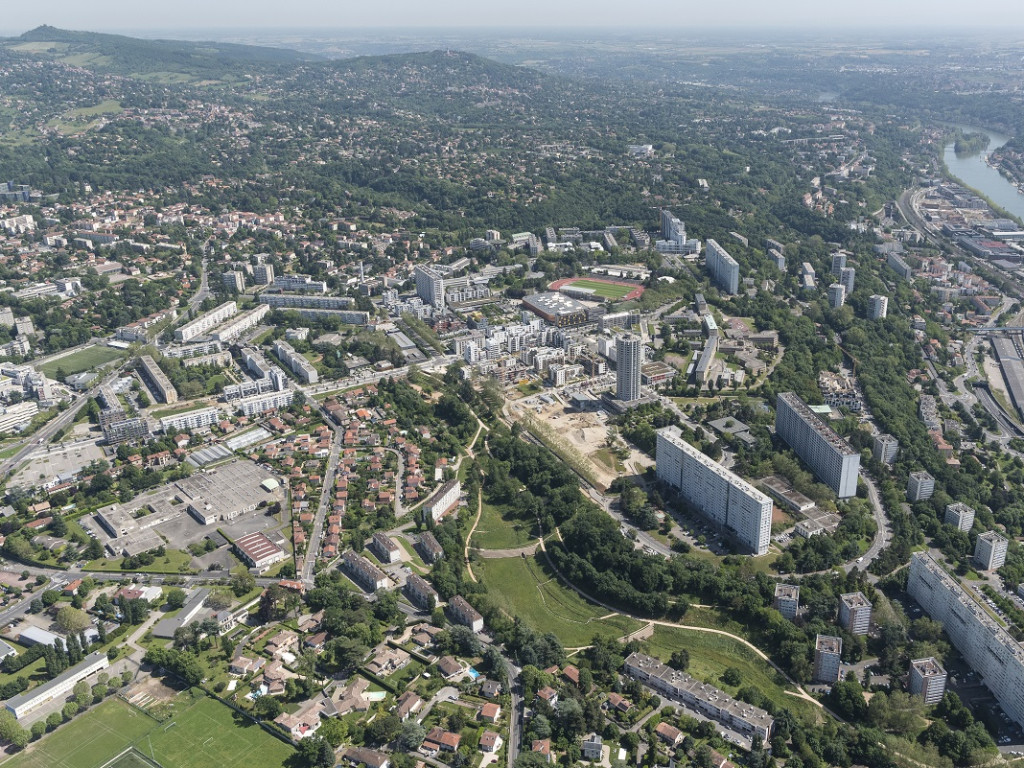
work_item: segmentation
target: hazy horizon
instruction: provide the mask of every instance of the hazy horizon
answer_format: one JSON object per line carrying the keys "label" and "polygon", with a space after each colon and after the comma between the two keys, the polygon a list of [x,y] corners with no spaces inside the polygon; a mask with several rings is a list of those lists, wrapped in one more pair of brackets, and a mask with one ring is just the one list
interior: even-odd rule
{"label": "hazy horizon", "polygon": [[45,24],[66,29],[112,33],[212,35],[225,32],[328,33],[364,29],[377,31],[476,30],[480,31],[582,29],[597,31],[679,31],[681,46],[693,41],[685,37],[686,30],[706,29],[743,32],[778,30],[872,33],[887,37],[902,31],[912,34],[928,29],[1024,32],[1024,23],[1017,0],[977,0],[966,14],[963,5],[946,0],[907,0],[898,4],[887,0],[870,0],[834,7],[808,0],[781,0],[768,4],[758,0],[735,0],[689,7],[660,0],[637,0],[624,11],[622,5],[608,0],[595,0],[580,12],[579,7],[537,0],[498,0],[487,5],[460,0],[429,4],[407,0],[392,0],[353,7],[327,4],[320,0],[291,0],[287,5],[271,0],[250,0],[244,4],[233,0],[182,0],[174,4],[141,5],[135,0],[92,0],[88,3],[59,0],[44,5],[14,4],[5,9],[0,34],[11,37]]}

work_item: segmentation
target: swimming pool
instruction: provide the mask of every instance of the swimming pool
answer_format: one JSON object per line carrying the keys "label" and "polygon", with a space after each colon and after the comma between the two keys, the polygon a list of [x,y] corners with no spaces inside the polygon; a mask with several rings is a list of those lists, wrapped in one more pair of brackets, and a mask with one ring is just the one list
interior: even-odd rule
{"label": "swimming pool", "polygon": [[470,667],[468,670],[468,673],[471,679],[475,680],[480,677],[480,673],[474,668]]}

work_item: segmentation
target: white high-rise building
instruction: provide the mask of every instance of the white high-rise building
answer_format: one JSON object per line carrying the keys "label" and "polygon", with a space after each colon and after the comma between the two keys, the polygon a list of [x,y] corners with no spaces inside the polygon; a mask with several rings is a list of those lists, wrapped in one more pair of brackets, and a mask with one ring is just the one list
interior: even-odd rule
{"label": "white high-rise building", "polygon": [[708,239],[706,246],[706,263],[712,283],[725,293],[731,295],[737,294],[739,285],[739,265],[732,256],[713,239]]}
{"label": "white high-rise building", "polygon": [[908,478],[907,493],[908,500],[912,502],[927,500],[933,495],[935,486],[935,480],[927,471],[919,471],[911,472]]}
{"label": "white high-rise building", "polygon": [[952,525],[962,532],[969,532],[973,526],[975,515],[975,510],[962,502],[955,502],[948,505],[945,510],[944,523]]}
{"label": "white high-rise building", "polygon": [[796,585],[782,584],[776,584],[773,606],[785,618],[792,620],[796,618],[799,611],[799,597],[800,587]]}
{"label": "white high-rise building", "polygon": [[856,494],[860,455],[809,409],[806,403],[793,392],[778,395],[775,426],[778,436],[790,446],[818,478],[834,490],[840,498],[850,498]]}
{"label": "white high-rise building", "polygon": [[443,275],[429,267],[415,266],[414,274],[417,296],[424,302],[431,305],[438,310],[443,310],[445,305]]}
{"label": "white high-rise building", "polygon": [[982,682],[993,694],[1003,711],[1017,724],[1024,725],[1024,651],[1003,626],[999,625],[969,593],[928,553],[914,553],[911,559],[907,590],[931,618],[942,623],[946,634],[970,667],[980,675]]}
{"label": "white high-rise building", "polygon": [[640,336],[633,334],[624,334],[616,337],[616,398],[624,402],[631,402],[641,398],[641,367],[643,360],[643,344]]}
{"label": "white high-rise building", "polygon": [[269,285],[273,283],[275,279],[274,266],[271,264],[261,263],[253,266],[253,282],[257,285]]}
{"label": "white high-rise building", "polygon": [[934,657],[912,660],[909,672],[908,688],[911,695],[920,695],[924,700],[925,704],[936,704],[941,700],[944,694],[947,680],[947,673],[939,664]]}
{"label": "white high-rise building", "polygon": [[870,296],[868,306],[868,318],[873,320],[887,318],[888,296],[875,294]]}
{"label": "white high-rise building", "polygon": [[1005,562],[1008,545],[1007,539],[994,531],[989,531],[978,536],[974,554],[974,562],[981,570],[990,571],[999,569]]}
{"label": "white high-rise building", "polygon": [[769,497],[683,440],[677,427],[666,427],[657,431],[656,456],[658,478],[679,490],[684,498],[703,515],[733,534],[738,541],[756,555],[766,554],[769,548],[773,504]]}
{"label": "white high-rise building", "polygon": [[891,435],[887,434],[882,434],[874,437],[873,450],[873,457],[878,461],[885,464],[892,464],[899,450],[899,443],[897,439]]}
{"label": "white high-rise building", "polygon": [[872,603],[860,592],[841,594],[839,609],[839,624],[845,628],[851,635],[865,635],[869,632],[872,613]]}
{"label": "white high-rise building", "polygon": [[830,308],[837,309],[841,307],[845,304],[846,296],[846,289],[841,283],[835,283],[828,286],[828,299]]}
{"label": "white high-rise building", "polygon": [[855,282],[855,269],[852,267],[844,267],[840,272],[840,283],[845,289],[847,298],[853,293]]}
{"label": "white high-rise building", "polygon": [[840,637],[821,635],[817,635],[816,640],[813,671],[813,678],[815,682],[828,683],[834,683],[839,680],[841,664],[842,641]]}
{"label": "white high-rise building", "polygon": [[831,272],[838,276],[846,266],[847,262],[847,253],[840,251],[832,253]]}

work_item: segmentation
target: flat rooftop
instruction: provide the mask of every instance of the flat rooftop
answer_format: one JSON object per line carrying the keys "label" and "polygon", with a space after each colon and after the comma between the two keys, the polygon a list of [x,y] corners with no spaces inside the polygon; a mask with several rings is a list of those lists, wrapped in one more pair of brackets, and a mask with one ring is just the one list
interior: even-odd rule
{"label": "flat rooftop", "polygon": [[944,669],[938,663],[934,657],[914,660],[911,663],[912,667],[923,677],[941,676],[946,674]]}
{"label": "flat rooftop", "polygon": [[856,608],[871,607],[870,601],[860,592],[841,595],[841,601],[849,608]]}
{"label": "flat rooftop", "polygon": [[820,436],[825,439],[835,448],[845,455],[857,454],[849,444],[820,419],[798,395],[792,392],[778,394],[778,399],[786,403],[809,426]]}
{"label": "flat rooftop", "polygon": [[830,653],[837,654],[841,653],[842,645],[842,641],[840,637],[821,635],[817,635],[815,650],[824,653]]}

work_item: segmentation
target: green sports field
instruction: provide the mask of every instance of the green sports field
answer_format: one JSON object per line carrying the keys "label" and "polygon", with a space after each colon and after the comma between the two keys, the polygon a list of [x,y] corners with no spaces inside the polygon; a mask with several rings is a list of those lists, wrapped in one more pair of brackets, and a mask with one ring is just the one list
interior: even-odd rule
{"label": "green sports field", "polygon": [[635,286],[613,284],[595,280],[585,279],[580,279],[569,283],[566,287],[575,287],[593,290],[598,297],[616,300],[624,298],[630,292],[635,289]]}
{"label": "green sports field", "polygon": [[243,768],[280,768],[296,753],[290,746],[267,733],[247,719],[237,718],[231,709],[212,698],[203,698],[193,703],[186,694],[176,699],[178,710],[170,720],[160,723],[118,699],[111,699],[92,709],[30,746],[26,751],[1,764],[6,768],[152,768],[151,763],[130,752],[111,762],[131,747],[163,768]]}
{"label": "green sports field", "polygon": [[126,356],[126,351],[104,346],[94,345],[43,364],[37,368],[48,377],[55,377],[58,370],[62,370],[69,375],[93,369]]}

